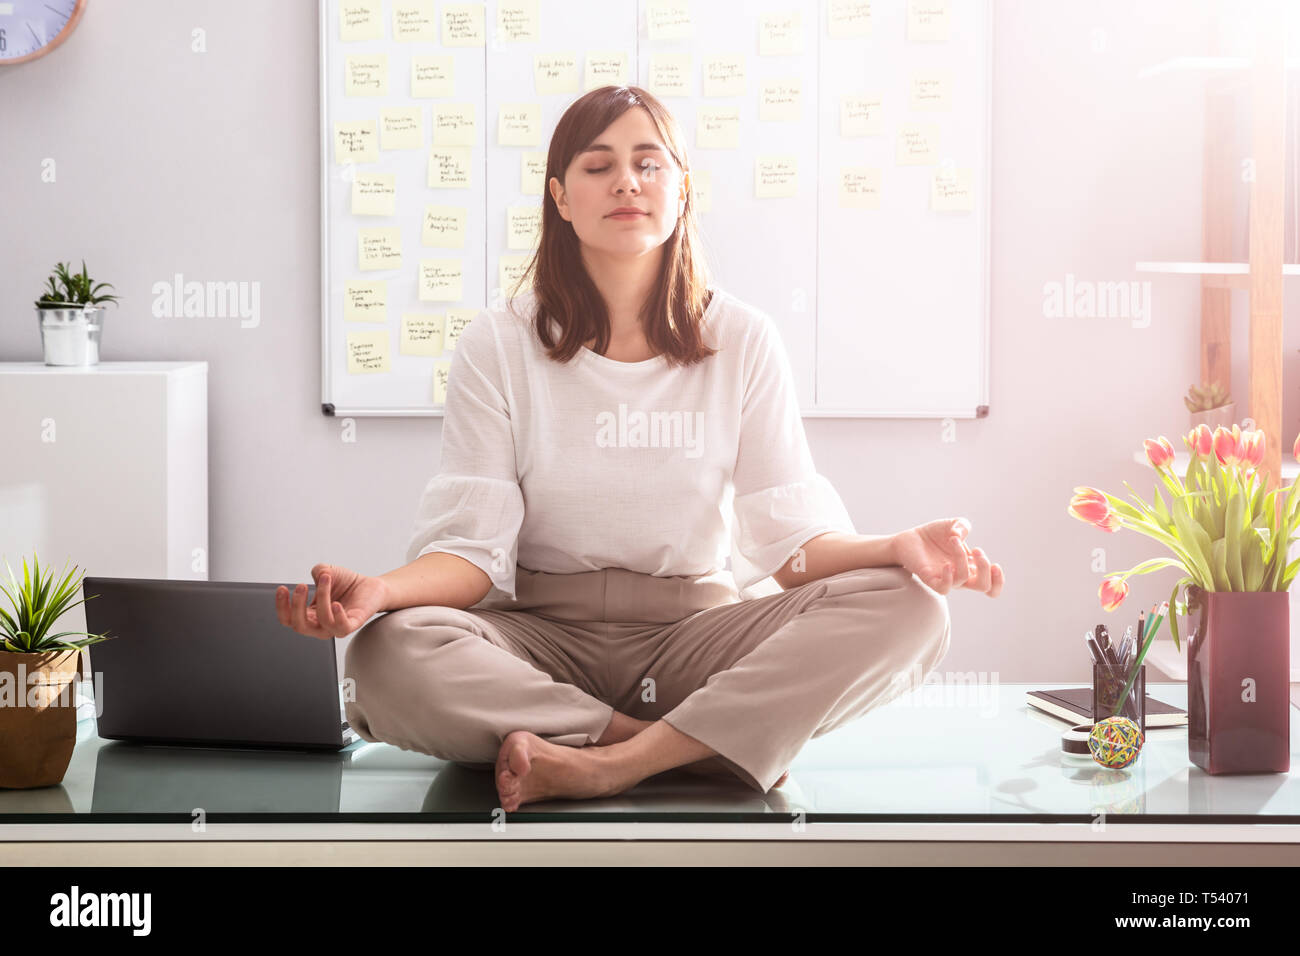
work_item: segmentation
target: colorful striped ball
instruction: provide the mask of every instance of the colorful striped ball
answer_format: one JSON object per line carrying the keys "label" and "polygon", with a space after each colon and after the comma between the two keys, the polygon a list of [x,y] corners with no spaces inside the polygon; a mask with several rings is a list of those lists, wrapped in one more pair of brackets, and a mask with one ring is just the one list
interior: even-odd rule
{"label": "colorful striped ball", "polygon": [[1131,718],[1117,715],[1105,718],[1094,725],[1090,733],[1088,742],[1090,753],[1099,764],[1111,769],[1121,769],[1130,765],[1138,756],[1145,741],[1144,732]]}

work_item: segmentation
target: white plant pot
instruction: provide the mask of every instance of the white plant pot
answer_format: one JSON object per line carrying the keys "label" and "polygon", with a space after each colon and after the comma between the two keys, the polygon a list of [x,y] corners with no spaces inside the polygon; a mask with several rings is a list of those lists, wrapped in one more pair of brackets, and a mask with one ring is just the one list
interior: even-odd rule
{"label": "white plant pot", "polygon": [[104,307],[74,307],[64,308],[36,308],[40,326],[45,364],[53,366],[90,366],[99,364],[99,349]]}

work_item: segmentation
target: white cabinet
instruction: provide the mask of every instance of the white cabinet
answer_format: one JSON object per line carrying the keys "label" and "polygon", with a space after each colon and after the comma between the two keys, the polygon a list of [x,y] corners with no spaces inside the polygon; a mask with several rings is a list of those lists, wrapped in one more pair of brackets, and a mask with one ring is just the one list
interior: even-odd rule
{"label": "white cabinet", "polygon": [[[207,362],[105,362],[89,367],[55,367],[36,362],[0,362],[0,554],[21,582],[23,557],[30,563],[33,552],[60,579],[74,564],[85,575],[207,580],[208,560],[207,479]],[[80,606],[60,621],[59,630],[85,629]],[[0,562],[0,581],[8,575]]]}

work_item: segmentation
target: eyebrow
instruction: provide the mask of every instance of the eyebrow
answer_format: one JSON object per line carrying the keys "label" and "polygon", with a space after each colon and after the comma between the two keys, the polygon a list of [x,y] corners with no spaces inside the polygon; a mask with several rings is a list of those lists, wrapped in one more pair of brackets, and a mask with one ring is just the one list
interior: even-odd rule
{"label": "eyebrow", "polygon": [[[651,151],[666,152],[661,145],[653,143],[644,143],[634,146],[633,151]],[[595,144],[581,151],[583,153],[599,151],[606,152],[614,152],[611,146],[603,144]]]}

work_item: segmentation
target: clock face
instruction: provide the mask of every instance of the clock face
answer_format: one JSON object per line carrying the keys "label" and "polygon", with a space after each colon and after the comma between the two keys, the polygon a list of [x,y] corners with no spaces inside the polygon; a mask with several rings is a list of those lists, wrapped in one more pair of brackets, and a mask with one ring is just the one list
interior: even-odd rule
{"label": "clock face", "polygon": [[53,49],[65,40],[80,19],[86,0],[11,0],[0,3],[0,65],[21,63],[41,56]]}

